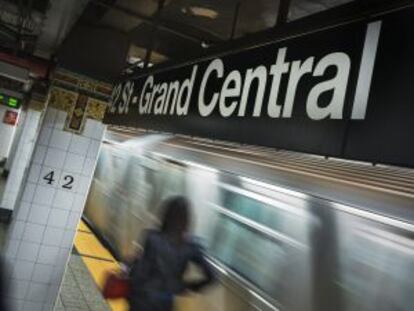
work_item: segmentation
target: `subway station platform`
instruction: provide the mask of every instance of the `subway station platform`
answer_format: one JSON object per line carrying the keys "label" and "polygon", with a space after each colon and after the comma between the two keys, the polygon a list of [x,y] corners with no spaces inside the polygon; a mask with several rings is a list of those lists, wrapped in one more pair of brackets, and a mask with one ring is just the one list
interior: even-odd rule
{"label": "subway station platform", "polygon": [[104,283],[106,272],[120,268],[118,264],[111,254],[106,250],[84,222],[81,222],[79,226],[75,241],[74,246],[64,278],[61,290],[55,307],[55,311],[72,311],[76,310],[85,311],[111,311],[109,310],[120,311],[127,310],[127,304],[123,301],[106,301],[101,294],[101,289]]}

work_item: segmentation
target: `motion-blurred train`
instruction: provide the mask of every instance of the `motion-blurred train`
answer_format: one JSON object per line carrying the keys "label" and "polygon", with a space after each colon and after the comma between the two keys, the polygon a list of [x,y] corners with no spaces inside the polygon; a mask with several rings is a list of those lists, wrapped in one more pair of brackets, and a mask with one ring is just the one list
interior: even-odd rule
{"label": "motion-blurred train", "polygon": [[192,298],[190,309],[196,311],[245,311],[249,310],[314,311],[414,311],[414,170],[354,162],[277,150],[156,133],[111,129],[107,134],[101,150],[85,211],[85,218],[121,258],[128,256],[139,244],[142,230],[157,225],[160,203],[169,196],[183,194],[191,200],[193,205],[193,232],[205,242],[209,260],[219,275],[219,283],[201,295]]}

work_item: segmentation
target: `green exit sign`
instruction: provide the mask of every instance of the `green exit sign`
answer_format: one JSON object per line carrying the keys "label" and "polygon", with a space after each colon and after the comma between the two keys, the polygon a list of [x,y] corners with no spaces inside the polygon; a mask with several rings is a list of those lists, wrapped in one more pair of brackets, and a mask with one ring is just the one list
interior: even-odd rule
{"label": "green exit sign", "polygon": [[2,104],[8,106],[8,107],[17,109],[19,108],[21,104],[21,100],[17,98],[9,96],[2,94],[0,94],[0,104]]}

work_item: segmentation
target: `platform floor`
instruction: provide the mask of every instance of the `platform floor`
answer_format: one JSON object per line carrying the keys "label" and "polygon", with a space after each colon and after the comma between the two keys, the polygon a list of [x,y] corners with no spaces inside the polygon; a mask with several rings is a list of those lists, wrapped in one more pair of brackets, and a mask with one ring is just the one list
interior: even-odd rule
{"label": "platform floor", "polygon": [[119,265],[110,253],[103,246],[83,221],[79,225],[72,253],[55,308],[55,311],[73,311],[77,310],[84,311],[124,311],[128,310],[127,305],[125,301],[107,301],[102,297],[101,292],[104,282],[106,273],[109,271],[119,269]]}
{"label": "platform floor", "polygon": [[98,289],[95,282],[92,277],[82,259],[83,258],[75,253],[70,257],[69,265],[66,271],[63,284],[55,307],[55,311],[73,311],[77,310],[82,311],[110,311],[111,309],[107,302],[103,298]]}
{"label": "platform floor", "polygon": [[[78,282],[80,288],[86,296],[91,296],[85,300],[88,307],[89,305],[88,300],[97,303],[88,309],[79,309],[82,310],[92,310],[90,311],[100,310],[127,311],[128,307],[126,302],[122,300],[109,301],[105,301],[101,294],[101,290],[104,284],[107,271],[119,270],[119,264],[111,254],[100,242],[83,221],[80,222],[74,244],[74,251],[69,263],[68,278],[68,282],[70,282],[70,270],[76,267],[83,269],[85,277]],[[65,285],[67,281],[65,277],[60,297],[61,302],[65,307]],[[105,306],[107,308],[95,309],[100,306]],[[66,311],[67,309],[62,309]]]}

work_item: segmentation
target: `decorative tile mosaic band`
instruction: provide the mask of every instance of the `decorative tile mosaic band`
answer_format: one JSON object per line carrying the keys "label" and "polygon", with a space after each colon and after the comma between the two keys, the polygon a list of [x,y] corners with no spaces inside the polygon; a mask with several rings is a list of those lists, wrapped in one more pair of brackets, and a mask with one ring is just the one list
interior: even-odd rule
{"label": "decorative tile mosaic band", "polygon": [[46,106],[46,101],[41,101],[31,98],[28,105],[28,108],[39,112],[44,110]]}
{"label": "decorative tile mosaic band", "polygon": [[50,91],[50,95],[49,106],[56,109],[67,112],[68,116],[65,122],[65,130],[77,133],[81,133],[83,130],[86,118],[88,118],[100,121],[103,119],[107,103],[104,101],[89,97],[81,93],[80,94],[60,87],[53,86]]}
{"label": "decorative tile mosaic band", "polygon": [[96,93],[97,97],[103,96],[108,97],[112,94],[112,86],[109,84],[90,79],[86,77],[66,71],[62,69],[57,69],[59,70],[55,71],[52,78],[54,83],[60,84],[64,84],[72,88],[74,87],[80,91],[85,91],[89,92]]}

